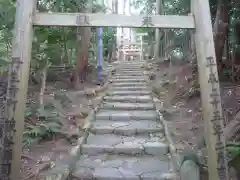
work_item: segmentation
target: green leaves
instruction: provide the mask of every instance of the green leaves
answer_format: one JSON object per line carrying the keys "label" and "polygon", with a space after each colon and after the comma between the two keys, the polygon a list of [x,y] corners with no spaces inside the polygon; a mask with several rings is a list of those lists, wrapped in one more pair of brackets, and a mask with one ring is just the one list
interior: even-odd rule
{"label": "green leaves", "polygon": [[61,132],[62,125],[59,120],[59,122],[54,122],[42,121],[41,123],[37,124],[34,126],[29,127],[27,131],[24,134],[23,142],[25,147],[32,143],[33,142],[40,140],[45,137],[49,137],[53,135]]}
{"label": "green leaves", "polygon": [[[226,146],[226,148],[228,155],[228,163],[237,170],[240,170],[240,142],[228,142]],[[201,141],[198,145],[198,149],[199,148],[201,149],[206,147],[205,138],[203,137]]]}
{"label": "green leaves", "polygon": [[3,66],[7,66],[8,65],[8,61],[4,59],[1,59],[0,57],[0,67]]}
{"label": "green leaves", "polygon": [[[53,65],[60,65],[67,63],[71,64],[75,64],[76,58],[76,49],[78,45],[76,38],[77,35],[76,28],[66,27],[34,27],[34,38],[33,42],[32,55],[31,68],[36,71],[40,71]],[[14,24],[15,14],[15,3],[10,0],[0,0],[0,24],[1,28],[0,33],[0,58],[6,60],[11,60],[11,50],[12,32]],[[77,12],[82,9],[86,8],[88,2],[84,0],[42,0],[38,2],[38,7],[37,7],[40,12]],[[108,40],[113,38],[114,28],[108,27],[110,28],[104,28],[104,39],[103,37],[104,48],[107,48]],[[95,0],[93,3],[93,11],[98,12],[104,12],[108,9],[105,6],[101,5]],[[0,62],[0,73],[3,74],[7,71],[7,65],[3,64],[5,62]],[[94,65],[96,64],[96,57],[90,57],[91,60]],[[96,37],[91,44],[96,45]],[[93,47],[94,52],[93,56],[95,56],[96,52],[96,48]],[[95,33],[95,29],[93,27],[93,34]]]}
{"label": "green leaves", "polygon": [[32,106],[25,113],[25,118],[36,119],[36,123],[33,125],[27,125],[26,130],[24,134],[24,145],[25,147],[32,143],[33,142],[40,140],[43,138],[55,135],[56,134],[61,133],[61,129],[63,125],[63,124],[60,117],[59,118],[55,112],[54,114],[54,108],[53,104],[50,103],[43,106],[38,107],[38,105]]}
{"label": "green leaves", "polygon": [[230,160],[229,158],[230,162],[231,161],[235,159],[236,158],[240,158],[240,142],[231,142],[227,144],[226,148],[228,152]]}
{"label": "green leaves", "polygon": [[28,133],[29,136],[34,138],[37,137],[41,137],[46,134],[47,130],[44,126],[36,126],[32,128]]}
{"label": "green leaves", "polygon": [[231,142],[227,144],[226,148],[228,153],[229,163],[232,167],[234,167],[238,172],[240,169],[240,142]]}

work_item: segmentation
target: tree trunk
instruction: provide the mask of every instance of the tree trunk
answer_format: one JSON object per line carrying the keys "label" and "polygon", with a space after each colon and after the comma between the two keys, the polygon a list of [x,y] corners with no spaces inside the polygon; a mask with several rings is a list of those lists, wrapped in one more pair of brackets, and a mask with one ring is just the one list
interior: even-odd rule
{"label": "tree trunk", "polygon": [[[91,35],[91,28],[89,27],[78,27],[77,30],[77,53],[76,65],[75,69],[71,78],[71,81],[75,89],[79,89],[80,87],[80,82],[84,82],[85,81],[87,77],[88,61],[88,52],[90,43]],[[92,11],[92,4],[90,0],[87,5],[87,7],[84,13],[91,13]]]}
{"label": "tree trunk", "polygon": [[41,107],[44,103],[44,96],[46,88],[46,84],[47,72],[47,66],[43,69],[42,73],[41,82],[41,88],[39,98],[39,103]]}
{"label": "tree trunk", "polygon": [[235,42],[234,52],[235,62],[237,62],[238,66],[240,63],[240,22],[236,23],[234,28]]}
{"label": "tree trunk", "polygon": [[219,72],[220,71],[222,70],[222,64],[221,62],[223,54],[224,49],[225,41],[227,37],[228,27],[228,0],[218,0],[218,3],[216,16],[213,28],[215,45],[216,60],[217,62]]}
{"label": "tree trunk", "polygon": [[[62,37],[63,41],[63,58],[64,62],[69,62],[69,58],[68,54],[67,43],[68,40],[67,39],[66,33],[64,33]],[[65,31],[65,26],[63,30]]]}
{"label": "tree trunk", "polygon": [[81,35],[77,44],[79,45],[77,48],[77,52],[76,67],[74,71],[72,82],[75,88],[78,89],[80,88],[80,82],[84,82],[85,81],[87,76],[88,60],[88,49],[90,41],[91,33],[91,29],[86,27],[82,27],[84,28],[79,28],[77,29],[81,31],[78,33],[81,34]]}

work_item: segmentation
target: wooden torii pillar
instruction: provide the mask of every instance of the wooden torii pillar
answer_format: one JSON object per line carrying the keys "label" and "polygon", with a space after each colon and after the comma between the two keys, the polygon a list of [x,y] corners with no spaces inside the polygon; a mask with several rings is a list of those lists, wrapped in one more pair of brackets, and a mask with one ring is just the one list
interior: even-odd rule
{"label": "wooden torii pillar", "polygon": [[140,37],[140,44],[141,48],[140,46],[141,49],[140,60],[143,60],[143,36],[147,36],[149,34],[145,33],[137,33],[137,37]]}
{"label": "wooden torii pillar", "polygon": [[[163,47],[162,49],[162,44],[160,44],[160,30],[161,29],[157,28],[155,30],[155,42],[154,55],[156,60],[159,60],[160,55],[161,56],[163,56],[163,51],[162,53]],[[163,0],[156,0],[156,14],[161,15],[162,13]],[[162,57],[160,58],[163,59]]]}
{"label": "wooden torii pillar", "polygon": [[[1,165],[2,173],[5,173],[6,179],[16,180],[20,178],[21,156],[24,125],[24,114],[26,103],[31,55],[33,32],[33,26],[71,26],[75,27],[79,26],[102,27],[130,27],[134,28],[141,27],[166,28],[167,29],[172,28],[195,29],[195,40],[199,75],[200,81],[202,106],[204,117],[208,155],[209,180],[228,180],[227,167],[227,162],[224,149],[225,145],[224,138],[222,134],[223,128],[223,120],[218,77],[213,37],[209,4],[208,0],[191,0],[191,12],[193,13],[186,16],[170,15],[155,15],[149,16],[135,15],[129,16],[123,15],[98,13],[94,14],[82,13],[40,13],[35,11],[36,5],[36,0],[17,0],[16,5],[16,18],[12,50],[12,62],[10,66],[7,95],[6,110],[4,121],[5,130],[2,138],[6,140],[3,148],[2,157],[12,155],[12,161]],[[8,169],[10,172],[4,171]]]}

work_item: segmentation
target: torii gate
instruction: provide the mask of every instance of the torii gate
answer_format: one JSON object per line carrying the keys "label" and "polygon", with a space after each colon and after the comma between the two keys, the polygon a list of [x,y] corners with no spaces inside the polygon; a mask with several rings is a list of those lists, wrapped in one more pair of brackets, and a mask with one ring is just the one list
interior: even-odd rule
{"label": "torii gate", "polygon": [[128,45],[125,44],[119,48],[119,55],[122,54],[123,56],[123,58],[124,62],[127,58],[128,57],[130,56],[131,58],[137,56],[141,57],[140,58],[141,61],[142,59],[142,51],[143,51],[139,46],[139,44],[135,43],[128,43]]}
{"label": "torii gate", "polygon": [[124,39],[122,38],[120,46],[119,44],[118,54],[119,60],[122,54],[123,56],[123,60],[126,60],[127,55],[128,56],[132,57],[135,56],[139,56],[140,60],[143,60],[143,45],[147,44],[143,42],[143,36],[149,35],[146,33],[138,33],[137,36],[140,37],[140,42],[124,42]]}
{"label": "torii gate", "polygon": [[[191,12],[193,13],[186,16],[170,15],[154,15],[150,16],[134,15],[130,16],[124,15],[96,13],[97,14],[71,13],[39,13],[36,9],[36,0],[17,0],[16,9],[16,19],[13,43],[12,46],[12,61],[9,72],[9,80],[7,94],[6,116],[4,120],[5,129],[11,127],[12,133],[7,133],[8,136],[4,136],[4,148],[2,156],[7,156],[12,155],[12,162],[4,162],[1,167],[2,171],[6,170],[10,169],[11,176],[10,179],[15,180],[20,178],[20,163],[22,148],[22,139],[24,127],[24,115],[28,85],[29,69],[31,57],[33,30],[33,26],[80,26],[103,27],[130,27],[134,28],[139,27],[168,28],[185,28],[195,30],[194,36],[195,40],[200,81],[202,105],[204,115],[208,155],[209,179],[214,180],[228,180],[227,173],[224,147],[225,143],[221,134],[223,121],[221,102],[220,97],[218,75],[216,63],[215,51],[213,37],[209,4],[208,0],[191,0]],[[13,139],[10,138],[13,134]]]}

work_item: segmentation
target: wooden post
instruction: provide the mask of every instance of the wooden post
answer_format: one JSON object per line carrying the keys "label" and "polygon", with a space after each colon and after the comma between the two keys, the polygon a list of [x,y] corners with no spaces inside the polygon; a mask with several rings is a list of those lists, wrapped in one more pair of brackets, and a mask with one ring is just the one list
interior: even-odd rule
{"label": "wooden post", "polygon": [[[131,43],[132,41],[132,36],[131,38],[132,34],[132,28],[129,28],[129,39]],[[131,4],[132,4],[131,0],[129,0],[129,4],[128,2],[129,8],[129,15],[131,15]],[[131,56],[131,58],[132,58],[132,57]]]}
{"label": "wooden post", "polygon": [[[117,36],[117,28],[115,28],[114,31],[114,38],[112,46],[113,46],[112,51],[112,55],[111,59],[112,58],[111,60],[114,60],[112,59],[116,60],[117,56],[117,47],[116,49],[117,45],[117,39],[118,41]],[[116,14],[118,13],[118,4],[117,0],[112,0],[112,5],[113,13]]]}
{"label": "wooden post", "polygon": [[225,148],[225,139],[223,133],[223,125],[224,119],[223,119],[221,102],[218,73],[217,69],[215,52],[211,20],[210,9],[208,0],[191,0],[191,8],[195,18],[196,31],[195,34],[195,41],[197,57],[199,75],[199,79],[201,90],[201,94],[202,108],[204,117],[205,125],[205,137],[207,145],[208,155],[209,180],[228,180],[228,172],[226,155]]}
{"label": "wooden post", "polygon": [[[168,58],[169,56],[169,55],[166,50],[165,52],[164,49],[168,43],[169,39],[169,34],[171,31],[171,29],[163,29],[164,41],[163,39],[161,49],[162,53],[162,57],[164,60]],[[164,13],[165,15],[167,14],[165,13]],[[171,61],[171,59],[169,60]],[[171,62],[169,63],[171,64]]]}
{"label": "wooden post", "polygon": [[123,60],[123,56],[124,52],[123,54],[124,50],[123,48],[124,44],[124,38],[125,37],[121,36],[120,43],[120,47],[121,51],[119,51],[119,56],[118,60],[122,60],[121,61]]}
{"label": "wooden post", "polygon": [[141,34],[140,39],[141,43],[140,41],[141,44],[140,45],[141,52],[140,53],[140,59],[142,62],[143,58],[143,36]]}
{"label": "wooden post", "polygon": [[[102,68],[103,62],[103,29],[104,28],[100,27],[98,28],[97,29],[97,61],[98,77],[98,84],[101,85],[102,85],[103,81],[102,83],[102,74],[103,66]],[[102,0],[101,1],[101,3],[99,4],[104,5],[104,1]]]}
{"label": "wooden post", "polygon": [[102,70],[103,66],[102,68],[103,62],[103,29],[101,28],[97,28],[97,61],[98,77],[98,82],[100,86],[102,83]]}
{"label": "wooden post", "polygon": [[[20,178],[20,173],[22,149],[22,145],[24,126],[24,114],[26,106],[27,93],[28,87],[29,72],[31,56],[32,42],[33,31],[32,24],[32,19],[34,11],[36,7],[36,0],[17,0],[16,5],[16,17],[15,21],[14,34],[12,46],[12,62],[9,69],[8,86],[7,95],[7,99],[5,115],[5,122],[10,124],[11,123],[15,123],[15,133],[12,129],[12,132],[7,132],[8,137],[13,135],[13,139],[14,145],[10,146],[8,152],[11,152],[12,158],[10,173],[10,177],[6,177],[6,179],[16,180]],[[7,130],[5,125],[5,127],[5,133]],[[4,157],[8,154],[3,154]]]}
{"label": "wooden post", "polygon": [[[157,28],[155,30],[155,52],[154,54],[156,55],[154,55],[157,61],[159,59],[159,55],[160,51],[159,53],[160,47],[160,30],[161,29]],[[161,12],[161,7],[160,7],[162,4],[162,0],[156,0],[156,15],[159,15]],[[161,53],[162,55],[162,52]]]}

